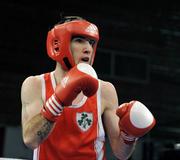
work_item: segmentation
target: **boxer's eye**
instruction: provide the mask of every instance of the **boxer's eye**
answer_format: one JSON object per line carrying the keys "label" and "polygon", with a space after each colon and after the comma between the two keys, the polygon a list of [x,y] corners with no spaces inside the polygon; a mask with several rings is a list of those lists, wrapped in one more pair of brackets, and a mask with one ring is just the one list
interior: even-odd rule
{"label": "boxer's eye", "polygon": [[95,42],[95,40],[90,39],[88,40],[90,45],[93,46],[94,46]]}
{"label": "boxer's eye", "polygon": [[78,37],[74,39],[76,40],[75,41],[79,42],[80,43],[85,41],[84,38]]}

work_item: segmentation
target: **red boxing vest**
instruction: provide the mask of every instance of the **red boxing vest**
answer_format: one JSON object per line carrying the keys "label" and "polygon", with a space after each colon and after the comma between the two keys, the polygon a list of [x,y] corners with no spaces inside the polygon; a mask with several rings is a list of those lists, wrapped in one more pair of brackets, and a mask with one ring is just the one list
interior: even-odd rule
{"label": "red boxing vest", "polygon": [[[100,86],[97,92],[94,96],[88,98],[85,96],[79,104],[70,106],[71,107],[65,107],[62,114],[58,119],[56,123],[54,128],[46,140],[41,143],[39,147],[34,150],[33,160],[105,160],[105,145],[104,143],[105,139],[105,135],[102,123],[101,114],[101,105],[100,90]],[[53,93],[56,86],[55,80],[53,72],[41,75],[42,85],[42,97],[45,102]]]}

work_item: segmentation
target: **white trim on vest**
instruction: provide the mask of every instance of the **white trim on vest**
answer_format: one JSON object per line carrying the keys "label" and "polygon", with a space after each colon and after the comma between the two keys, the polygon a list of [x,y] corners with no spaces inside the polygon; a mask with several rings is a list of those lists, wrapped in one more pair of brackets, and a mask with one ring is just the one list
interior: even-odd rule
{"label": "white trim on vest", "polygon": [[100,79],[99,82],[99,87],[97,93],[97,106],[98,118],[97,133],[98,131],[97,135],[97,138],[95,142],[95,149],[97,156],[97,160],[102,160],[104,156],[104,152],[103,148],[105,140],[105,134],[103,125],[101,115],[101,88]]}
{"label": "white trim on vest", "polygon": [[46,93],[45,89],[46,91],[45,86],[44,74],[40,75],[42,89],[42,97],[44,103],[46,100]]}
{"label": "white trim on vest", "polygon": [[33,160],[39,160],[39,147],[35,149],[34,148],[33,155]]}
{"label": "white trim on vest", "polygon": [[83,96],[82,100],[77,104],[73,104],[70,106],[68,107],[71,108],[79,108],[84,105],[87,99],[87,96]]}
{"label": "white trim on vest", "polygon": [[50,78],[53,89],[54,91],[56,87],[55,74],[54,76],[54,71],[52,72],[50,72]]}
{"label": "white trim on vest", "polygon": [[[46,100],[46,92],[45,83],[44,74],[41,74],[40,77],[41,81],[42,91],[41,90],[42,94],[42,99],[44,103]],[[40,147],[39,147],[33,150],[33,160],[39,160],[39,153]]]}

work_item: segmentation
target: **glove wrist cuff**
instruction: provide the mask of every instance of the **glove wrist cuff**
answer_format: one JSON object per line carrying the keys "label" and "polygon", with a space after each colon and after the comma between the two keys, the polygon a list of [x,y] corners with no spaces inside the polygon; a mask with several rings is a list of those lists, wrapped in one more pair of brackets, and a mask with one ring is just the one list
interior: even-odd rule
{"label": "glove wrist cuff", "polygon": [[122,140],[123,138],[124,143],[129,145],[134,143],[139,139],[137,137],[131,136],[126,133],[127,132],[121,131],[120,132]]}
{"label": "glove wrist cuff", "polygon": [[63,106],[61,105],[60,101],[54,93],[46,102],[43,106],[42,111],[41,109],[41,113],[44,117],[50,121],[54,122],[61,114],[63,110]]}

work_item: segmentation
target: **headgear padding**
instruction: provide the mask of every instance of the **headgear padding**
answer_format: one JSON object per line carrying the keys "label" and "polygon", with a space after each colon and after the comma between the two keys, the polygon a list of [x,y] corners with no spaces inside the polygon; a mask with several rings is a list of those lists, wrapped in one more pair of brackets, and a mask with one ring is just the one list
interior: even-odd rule
{"label": "headgear padding", "polygon": [[66,22],[62,24],[55,25],[48,33],[47,40],[47,52],[50,57],[54,60],[60,63],[62,67],[64,70],[68,70],[75,65],[75,62],[72,54],[70,48],[70,43],[72,39],[73,36],[81,36],[89,38],[95,40],[95,44],[93,46],[94,51],[92,59],[92,66],[94,59],[95,55],[98,41],[99,39],[99,35],[98,28],[93,24],[85,20],[75,20],[67,22]]}

